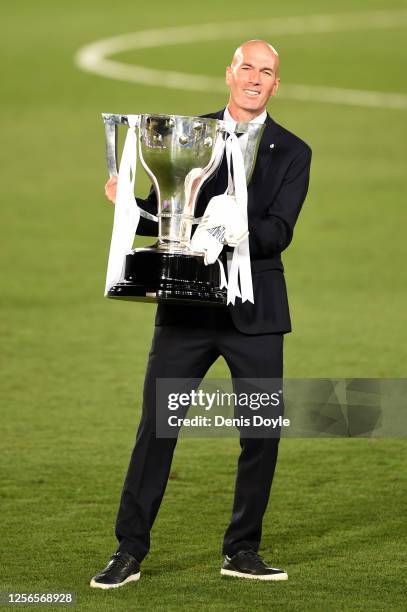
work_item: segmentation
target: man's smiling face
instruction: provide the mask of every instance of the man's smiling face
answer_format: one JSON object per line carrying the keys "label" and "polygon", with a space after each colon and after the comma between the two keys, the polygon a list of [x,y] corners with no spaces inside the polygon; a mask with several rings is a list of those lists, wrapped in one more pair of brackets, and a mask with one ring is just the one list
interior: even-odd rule
{"label": "man's smiling face", "polygon": [[231,66],[226,68],[226,82],[230,90],[230,95],[228,107],[233,117],[237,120],[245,121],[258,115],[264,111],[270,97],[276,94],[280,80],[278,76],[279,62],[278,55],[271,45],[263,41],[249,41],[236,50]]}

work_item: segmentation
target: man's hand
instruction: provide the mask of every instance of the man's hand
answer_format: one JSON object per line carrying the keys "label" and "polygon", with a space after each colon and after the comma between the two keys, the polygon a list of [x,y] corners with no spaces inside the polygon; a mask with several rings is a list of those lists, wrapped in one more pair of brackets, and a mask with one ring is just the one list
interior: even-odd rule
{"label": "man's hand", "polygon": [[116,194],[117,188],[118,176],[112,176],[107,182],[105,186],[105,194],[109,201],[115,204],[116,200]]}

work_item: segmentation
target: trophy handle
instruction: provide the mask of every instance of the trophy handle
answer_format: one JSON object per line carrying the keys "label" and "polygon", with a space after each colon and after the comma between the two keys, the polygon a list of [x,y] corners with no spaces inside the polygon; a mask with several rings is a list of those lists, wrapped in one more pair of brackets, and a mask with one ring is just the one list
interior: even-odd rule
{"label": "trophy handle", "polygon": [[110,177],[118,175],[117,151],[118,147],[118,125],[123,124],[128,125],[128,120],[126,115],[102,113],[105,129],[106,153],[109,176]]}
{"label": "trophy handle", "polygon": [[[119,168],[117,159],[118,141],[118,127],[120,124],[129,125],[128,116],[118,114],[102,113],[102,117],[105,125],[105,131],[106,153],[109,177],[117,176]],[[140,215],[145,218],[158,223],[158,217],[140,208]]]}
{"label": "trophy handle", "polygon": [[248,185],[252,176],[258,152],[260,142],[265,128],[265,124],[251,123],[237,123],[236,128],[236,133],[248,133],[248,140],[244,155],[244,162],[246,174],[246,181]]}
{"label": "trophy handle", "polygon": [[107,161],[109,177],[116,176],[118,175],[117,155],[118,137],[118,133],[117,124],[109,121],[105,121],[106,152]]}

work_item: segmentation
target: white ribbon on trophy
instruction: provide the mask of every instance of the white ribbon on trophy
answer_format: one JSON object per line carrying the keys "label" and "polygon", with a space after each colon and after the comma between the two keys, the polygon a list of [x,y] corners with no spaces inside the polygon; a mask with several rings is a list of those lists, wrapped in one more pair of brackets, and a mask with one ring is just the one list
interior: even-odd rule
{"label": "white ribbon on trophy", "polygon": [[134,189],[136,173],[137,153],[137,139],[136,128],[139,124],[139,115],[128,115],[128,129],[121,159],[118,177],[115,208],[113,226],[105,286],[105,296],[111,287],[121,281],[124,273],[125,255],[131,251],[140,216],[140,210],[134,196]]}
{"label": "white ribbon on trophy", "polygon": [[[251,270],[248,230],[247,203],[248,203],[246,176],[243,157],[237,137],[232,133],[226,143],[226,151],[229,161],[232,157],[233,169],[233,175],[234,195],[239,213],[234,212],[234,216],[240,214],[244,224],[245,233],[234,248],[231,266],[229,274],[227,302],[234,305],[236,297],[241,297],[242,302],[249,301],[254,304],[254,299]],[[228,192],[231,192],[231,185],[229,180]],[[228,166],[230,172],[230,160]]]}
{"label": "white ribbon on trophy", "polygon": [[[225,244],[234,247],[227,288],[227,303],[235,304],[236,297],[241,297],[242,302],[249,301],[254,303],[248,234],[247,209],[247,193],[246,176],[243,157],[238,139],[234,131],[236,125],[226,121],[222,124],[229,133],[225,146],[228,171],[228,187],[225,194],[213,197],[208,204],[201,222],[191,240],[191,246],[193,250],[204,252],[205,261],[206,265],[213,263],[217,260]],[[218,259],[221,269],[221,277],[225,278],[222,264]],[[233,180],[231,174],[231,161],[233,165]]]}

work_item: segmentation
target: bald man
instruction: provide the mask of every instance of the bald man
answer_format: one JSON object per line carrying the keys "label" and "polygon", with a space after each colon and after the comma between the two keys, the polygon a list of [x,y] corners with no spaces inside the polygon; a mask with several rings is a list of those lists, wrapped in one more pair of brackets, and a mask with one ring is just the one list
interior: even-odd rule
{"label": "bald man", "polygon": [[[283,334],[292,331],[281,254],[291,242],[294,228],[308,189],[311,150],[307,144],[278,124],[267,114],[266,107],[270,98],[276,95],[280,82],[278,53],[268,42],[251,39],[236,49],[231,65],[226,68],[226,81],[230,92],[227,107],[206,117],[242,122],[266,123],[248,192],[248,213],[249,241],[253,282],[254,304],[237,299],[236,304],[222,307],[159,304],[144,386],[142,415],[121,497],[116,524],[116,535],[119,545],[106,567],[91,580],[90,586],[105,589],[116,588],[140,578],[140,565],[150,548],[150,532],[165,491],[177,438],[156,438],[156,380],[162,378],[201,380],[217,358],[223,356],[234,380],[249,379],[281,379],[283,375]],[[267,507],[277,459],[279,437],[249,438],[241,434],[232,515],[224,536],[222,575],[271,581],[288,579],[287,573],[281,569],[269,567],[258,554],[264,515]],[[225,192],[227,184],[227,168],[224,160],[215,176],[208,181],[200,194],[196,214],[201,217],[211,197]],[[157,224],[141,217],[137,233],[141,235],[157,236]],[[139,206],[152,213],[157,212],[157,199],[153,188],[146,200],[137,199]],[[117,179],[111,178],[104,188],[109,201],[115,202]],[[246,146],[243,135],[239,140],[242,148]]]}

